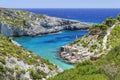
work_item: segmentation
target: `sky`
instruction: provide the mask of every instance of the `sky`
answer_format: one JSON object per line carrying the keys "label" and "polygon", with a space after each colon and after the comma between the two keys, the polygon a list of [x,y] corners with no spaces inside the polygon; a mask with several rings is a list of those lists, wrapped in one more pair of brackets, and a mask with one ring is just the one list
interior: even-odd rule
{"label": "sky", "polygon": [[13,8],[120,8],[120,0],[0,0],[0,7]]}

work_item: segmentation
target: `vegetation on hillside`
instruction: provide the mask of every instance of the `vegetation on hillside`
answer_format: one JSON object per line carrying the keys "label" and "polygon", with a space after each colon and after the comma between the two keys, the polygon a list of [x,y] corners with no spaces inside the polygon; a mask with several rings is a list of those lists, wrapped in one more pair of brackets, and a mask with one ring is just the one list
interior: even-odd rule
{"label": "vegetation on hillside", "polygon": [[115,24],[116,21],[117,20],[111,17],[109,19],[108,17],[104,23],[106,25],[110,27]]}
{"label": "vegetation on hillside", "polygon": [[18,10],[4,8],[0,8],[0,22],[2,22],[3,24],[3,22],[11,25],[17,27],[24,28],[28,28],[32,25],[30,24],[34,24],[34,20],[44,18],[44,16],[39,14],[34,14],[26,11]]}
{"label": "vegetation on hillside", "polygon": [[111,35],[108,36],[107,45],[108,48],[113,48],[117,46],[119,43],[120,45],[120,25],[116,24],[115,28],[111,31]]}
{"label": "vegetation on hillside", "polygon": [[117,18],[118,21],[120,21],[120,13]]}
{"label": "vegetation on hillside", "polygon": [[98,60],[94,61],[88,61],[90,60],[80,63],[78,63],[74,69],[68,70],[58,75],[53,78],[47,80],[119,80],[120,78],[120,61],[119,63],[120,57],[120,45],[118,45],[109,52],[108,55],[104,56],[102,56],[102,58]]}
{"label": "vegetation on hillside", "polygon": [[[47,74],[48,76],[48,73],[45,73],[44,70],[42,70],[38,68],[35,67],[41,66],[43,67],[48,66],[49,71],[50,70],[54,70],[58,68],[57,67],[49,62],[48,60],[41,58],[33,53],[33,52],[25,50],[24,48],[14,45],[11,41],[11,38],[7,38],[1,35],[0,36],[0,80],[10,79],[11,80],[29,80],[27,79],[22,78],[24,79],[22,79],[21,76],[25,74],[25,73],[29,71],[30,73],[30,75],[31,79],[38,80],[39,80],[46,77]],[[32,67],[28,69],[26,68],[25,70],[24,68],[22,69],[17,64],[19,64],[19,63],[16,64],[16,60],[17,58],[17,62],[21,61],[24,62],[20,65],[24,65],[25,68],[25,65],[31,66],[35,66],[32,68]],[[12,58],[12,62],[8,63],[7,59],[8,60],[11,60]],[[9,67],[6,65],[10,65],[11,64],[12,66]],[[14,74],[15,72],[17,77],[14,76]],[[13,66],[14,65],[14,67],[11,67]]]}
{"label": "vegetation on hillside", "polygon": [[[103,47],[102,45],[104,36],[106,35],[106,31],[113,25],[115,24],[116,25],[114,29],[113,29],[111,33],[108,37],[107,44],[107,49],[109,49],[109,51],[107,55],[103,55],[101,58],[94,61],[90,60],[87,60],[81,63],[77,63],[73,69],[67,70],[62,73],[61,73],[54,77],[47,80],[120,80],[120,44],[120,27],[119,23],[120,19],[120,15],[118,15],[117,19],[115,19],[111,17],[107,19],[106,20],[106,21],[101,24],[97,24],[93,25],[90,29],[90,33],[82,38],[83,39],[78,39],[70,44],[71,45],[77,44],[78,47],[80,44],[81,43],[84,48],[88,48],[88,51],[91,52],[95,52],[98,54],[102,52],[103,52]],[[57,66],[56,66],[52,64],[47,60],[40,57],[36,56],[33,52],[25,50],[24,48],[15,45],[11,42],[11,38],[7,38],[1,35],[0,36],[0,79],[3,80],[6,78],[6,79],[15,80],[27,80],[29,79],[21,78],[21,76],[26,74],[26,72],[29,72],[30,78],[34,80],[41,80],[41,79],[46,77],[49,73],[45,73],[44,70],[39,69],[36,67],[40,66],[44,68],[48,65],[48,69],[53,70],[57,69]],[[2,22],[10,24],[15,27],[28,28],[35,22],[32,21],[43,18],[45,17],[42,15],[34,15],[33,13],[29,13],[25,11],[21,11],[12,9],[10,10],[2,8],[4,9],[0,9],[0,23]],[[14,60],[10,63],[13,64],[15,63],[15,59],[17,59],[18,62],[21,61],[25,64],[33,66],[33,67],[26,70],[27,69],[20,69],[18,65],[17,64],[12,67],[13,68],[8,67],[7,59],[8,60],[12,58]],[[75,52],[78,52],[78,50],[75,50]],[[16,77],[13,75],[16,74]]]}
{"label": "vegetation on hillside", "polygon": [[[108,28],[115,24],[115,26],[112,30],[109,36],[108,35],[107,46],[108,51],[107,55],[104,55],[99,59],[93,61],[91,60],[87,60],[81,63],[77,63],[75,67],[76,68],[70,69],[72,70],[67,70],[60,74],[59,74],[56,76],[52,78],[48,79],[49,80],[120,80],[120,44],[119,46],[120,42],[120,25],[116,23],[118,23],[119,22],[120,14],[117,19],[118,20],[116,20],[112,18],[108,18],[103,24],[93,25],[92,29],[91,27],[90,30],[90,34],[86,35],[84,38],[87,38],[85,39],[89,40],[89,38],[88,36],[92,35],[91,34],[95,36],[96,35],[98,35],[98,41],[103,40],[104,35],[101,35],[101,33],[105,32]],[[77,44],[82,41],[82,42],[86,48],[87,45],[87,48],[89,43],[83,42],[82,40],[83,38],[79,38],[81,39],[79,39],[75,41],[70,44],[71,45]],[[95,44],[92,49],[93,51],[96,49],[93,49],[97,46]],[[92,38],[95,39],[97,38]]]}
{"label": "vegetation on hillside", "polygon": [[90,30],[90,34],[93,35],[98,35],[103,34],[107,31],[108,27],[107,25],[103,24],[96,24],[92,26],[89,30]]}

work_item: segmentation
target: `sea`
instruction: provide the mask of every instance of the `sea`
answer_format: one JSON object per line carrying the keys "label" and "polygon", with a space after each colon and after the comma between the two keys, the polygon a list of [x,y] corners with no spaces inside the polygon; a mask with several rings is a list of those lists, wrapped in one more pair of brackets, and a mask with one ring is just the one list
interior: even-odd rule
{"label": "sea", "polygon": [[[52,63],[60,67],[65,70],[69,69],[74,68],[74,66],[73,64],[69,64],[67,63],[59,57],[59,51],[60,47],[65,45],[68,44],[76,39],[76,36],[80,38],[81,37],[87,34],[88,34],[89,31],[87,30],[77,30],[73,31],[62,31],[54,34],[42,35],[44,36],[28,37],[25,36],[21,37],[15,37],[14,40],[18,42],[20,44],[26,49],[32,51],[39,56],[41,56],[43,58],[47,59]],[[45,15],[57,17],[66,19],[75,20],[83,22],[86,22],[95,24],[99,24],[106,20],[106,18],[111,17],[116,18],[119,13],[120,13],[120,9],[59,9],[37,9],[30,8],[28,9],[20,9],[18,10],[23,10],[31,12],[38,14],[43,14]]]}

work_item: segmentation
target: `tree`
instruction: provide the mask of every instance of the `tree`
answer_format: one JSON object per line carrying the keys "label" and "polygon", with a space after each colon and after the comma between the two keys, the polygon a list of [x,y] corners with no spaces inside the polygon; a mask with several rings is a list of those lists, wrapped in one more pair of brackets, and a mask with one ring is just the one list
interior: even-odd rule
{"label": "tree", "polygon": [[108,28],[108,26],[104,24],[97,24],[93,25],[90,29],[90,34],[99,34],[99,33],[107,30]]}
{"label": "tree", "polygon": [[105,22],[105,26],[106,25],[110,27],[115,24],[116,20],[114,18],[110,17],[111,18],[107,18]]}
{"label": "tree", "polygon": [[120,21],[120,13],[117,18],[118,21]]}
{"label": "tree", "polygon": [[108,29],[108,26],[104,24],[101,24],[100,26],[100,30],[104,31]]}

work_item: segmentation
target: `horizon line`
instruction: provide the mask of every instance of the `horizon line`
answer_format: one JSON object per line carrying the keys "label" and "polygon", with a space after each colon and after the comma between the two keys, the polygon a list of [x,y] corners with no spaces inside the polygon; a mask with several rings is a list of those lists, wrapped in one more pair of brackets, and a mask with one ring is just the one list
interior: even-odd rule
{"label": "horizon line", "polygon": [[[27,7],[25,8],[26,7],[22,8],[18,7],[20,8],[17,7],[13,9],[119,9],[120,9],[120,8],[99,8],[101,7],[95,8],[58,8],[60,7],[56,8],[38,8],[40,7],[37,8],[33,8],[30,7],[28,8]],[[0,7],[1,8],[13,8],[11,7]]]}
{"label": "horizon line", "polygon": [[[33,9],[120,9],[120,8],[30,8]],[[31,9],[29,8],[19,8],[22,9]]]}

